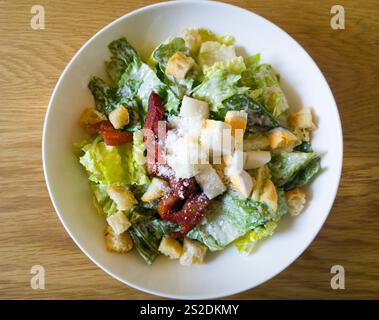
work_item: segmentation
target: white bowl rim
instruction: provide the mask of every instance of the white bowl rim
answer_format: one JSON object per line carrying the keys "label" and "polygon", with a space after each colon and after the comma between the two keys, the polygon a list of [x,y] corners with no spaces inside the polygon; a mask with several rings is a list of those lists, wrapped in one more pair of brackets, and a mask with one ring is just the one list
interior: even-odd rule
{"label": "white bowl rim", "polygon": [[[318,235],[326,220],[329,216],[336,197],[342,173],[343,157],[343,137],[341,121],[335,99],[327,81],[320,69],[308,52],[293,38],[285,31],[269,20],[249,10],[233,5],[221,2],[215,1],[189,0],[182,0],[180,1],[167,1],[145,6],[130,12],[116,19],[96,32],[89,40],[87,40],[71,59],[64,69],[57,82],[51,95],[45,117],[42,135],[42,154],[43,170],[48,192],[54,208],[63,226],[74,242],[80,249],[92,262],[109,275],[121,282],[135,289],[157,296],[176,299],[214,299],[229,296],[243,292],[265,283],[286,269],[301,256]],[[325,217],[309,243],[305,243],[302,248],[292,261],[283,266],[281,270],[264,279],[258,284],[253,287],[249,285],[243,288],[237,288],[225,290],[220,294],[216,295],[207,295],[198,294],[193,296],[176,294],[169,294],[150,289],[134,284],[133,282],[122,279],[96,261],[81,245],[73,235],[67,226],[61,213],[55,201],[52,193],[48,174],[46,168],[46,152],[45,140],[48,120],[50,115],[56,92],[70,67],[83,50],[100,34],[122,20],[153,8],[179,5],[183,3],[197,4],[200,3],[211,5],[228,7],[246,13],[248,13],[262,19],[273,27],[283,32],[310,60],[313,65],[327,85],[327,88],[333,100],[337,118],[338,120],[338,129],[337,127],[339,146],[341,150],[340,158],[335,160],[338,161],[338,182],[332,191],[334,200],[329,205],[327,209],[328,213]]]}

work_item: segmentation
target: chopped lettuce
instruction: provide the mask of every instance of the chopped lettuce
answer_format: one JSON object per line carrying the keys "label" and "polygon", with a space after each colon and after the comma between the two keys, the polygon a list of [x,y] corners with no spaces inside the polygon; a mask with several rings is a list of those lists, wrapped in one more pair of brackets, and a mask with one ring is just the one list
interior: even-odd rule
{"label": "chopped lettuce", "polygon": [[236,57],[232,59],[227,61],[219,61],[215,63],[210,67],[208,67],[204,68],[205,75],[211,75],[215,70],[220,69],[225,70],[230,73],[239,75],[240,74],[244,71],[246,67],[245,66],[244,61],[242,57]]}
{"label": "chopped lettuce", "polygon": [[136,146],[131,143],[120,146],[108,146],[98,137],[91,143],[86,145],[82,148],[84,155],[80,157],[80,162],[86,169],[89,176],[89,180],[98,183],[105,185],[119,185],[136,184],[138,185],[147,184],[149,180],[146,174],[146,170],[144,165],[140,163],[142,161],[141,154],[142,143],[137,133],[134,133],[134,137]]}
{"label": "chopped lettuce", "polygon": [[210,106],[210,110],[214,112],[218,112],[220,108],[224,108],[222,102],[227,99],[237,94],[243,93],[247,91],[247,88],[243,88],[237,87],[237,83],[240,78],[240,75],[233,74],[224,69],[215,69],[211,72],[208,72],[206,77],[204,81],[197,87],[192,91],[193,97],[199,99],[204,100],[208,102]]}
{"label": "chopped lettuce", "polygon": [[123,73],[128,65],[135,59],[139,58],[137,53],[135,49],[130,45],[126,38],[123,37],[117,40],[111,42],[108,46],[111,53],[111,59],[106,62],[106,69],[109,76],[113,83],[117,84]]}
{"label": "chopped lettuce", "polygon": [[120,79],[118,93],[122,100],[124,98],[129,101],[131,97],[135,97],[142,105],[146,113],[147,110],[149,97],[152,91],[156,92],[165,102],[165,109],[169,112],[177,112],[180,102],[179,100],[166,84],[161,81],[151,67],[136,58],[127,68]]}
{"label": "chopped lettuce", "polygon": [[134,213],[131,218],[132,226],[128,231],[131,236],[137,251],[145,261],[147,264],[152,264],[156,257],[160,254],[158,250],[161,239],[163,236],[177,230],[178,226],[170,222],[159,219],[154,217],[146,216],[136,213]]}
{"label": "chopped lettuce", "polygon": [[117,212],[118,211],[116,203],[111,199],[110,198],[106,190],[107,190],[107,186],[102,184],[91,182],[90,184],[94,197],[94,204],[96,208],[100,214],[104,214],[105,216],[109,216]]}
{"label": "chopped lettuce", "polygon": [[168,61],[171,56],[177,52],[181,52],[188,56],[189,54],[189,49],[186,47],[184,39],[179,37],[169,39],[165,42],[157,47],[153,52],[150,59],[150,63],[152,66],[156,66],[157,72],[158,77],[172,90],[178,99],[182,99],[184,95],[189,95],[192,89],[194,84],[202,80],[202,76],[198,66],[196,65],[190,70],[186,76],[187,79],[179,80],[174,77],[170,75],[166,75],[165,71]]}
{"label": "chopped lettuce", "polygon": [[229,243],[242,236],[248,231],[273,220],[278,220],[283,212],[273,212],[265,203],[248,199],[242,199],[228,191],[220,200],[216,200],[210,203],[207,210],[206,218],[206,222],[199,225],[186,235],[203,243],[212,251],[221,250],[225,248]]}
{"label": "chopped lettuce", "polygon": [[248,117],[247,130],[251,132],[263,131],[267,131],[273,128],[281,126],[277,120],[276,120],[264,106],[245,94],[239,94],[231,97],[223,102],[224,108],[221,109],[219,113],[219,117],[223,118],[228,110],[244,110],[248,113]]}
{"label": "chopped lettuce", "polygon": [[237,57],[235,51],[235,46],[227,46],[218,42],[214,41],[208,41],[202,43],[198,56],[198,63],[202,68],[206,67],[210,67],[214,65],[214,64],[218,62],[222,62],[226,63],[231,60]]}
{"label": "chopped lettuce", "polygon": [[286,199],[284,189],[282,188],[278,188],[277,186],[276,191],[277,189],[278,201],[278,207],[276,213],[278,217],[280,217],[288,213],[289,211],[289,209],[288,204]]}
{"label": "chopped lettuce", "polygon": [[235,40],[233,36],[229,35],[221,36],[219,36],[207,29],[197,29],[198,32],[201,37],[202,42],[215,41],[228,46],[234,44]]}
{"label": "chopped lettuce", "polygon": [[158,64],[162,71],[164,72],[165,69],[168,61],[172,55],[173,55],[177,52],[182,52],[186,55],[189,55],[189,49],[186,47],[184,39],[179,37],[174,37],[176,38],[169,39],[165,42],[159,45],[153,52],[151,56],[150,60],[153,65]]}
{"label": "chopped lettuce", "polygon": [[117,107],[117,90],[106,83],[101,79],[97,77],[93,77],[89,83],[88,86],[94,97],[96,109],[102,113],[107,115]]}
{"label": "chopped lettuce", "polygon": [[298,172],[293,179],[293,180],[285,184],[284,187],[285,190],[289,190],[297,187],[300,188],[305,186],[310,183],[313,178],[320,170],[321,169],[320,164],[320,158],[318,157],[314,159],[306,166],[306,167]]}
{"label": "chopped lettuce", "polygon": [[284,94],[279,84],[279,78],[270,64],[260,64],[260,55],[258,54],[252,56],[245,61],[246,69],[241,76],[240,85],[250,87],[252,90],[250,94],[251,97],[264,105],[276,117],[288,110],[288,103]]}
{"label": "chopped lettuce", "polygon": [[257,242],[266,238],[272,236],[277,226],[277,222],[271,221],[262,226],[259,226],[249,231],[244,235],[233,242],[238,251],[242,256],[246,256],[251,254]]}
{"label": "chopped lettuce", "polygon": [[[311,178],[318,172],[319,168],[319,154],[312,152],[308,153],[295,151],[296,152],[282,152],[274,155],[269,165],[270,169],[271,169],[272,179],[275,184],[280,187],[288,186],[296,185],[303,186],[310,181]],[[308,171],[305,169],[309,167]],[[297,183],[293,181],[298,181]],[[298,173],[299,175],[297,179]],[[288,187],[285,189],[289,189]]]}

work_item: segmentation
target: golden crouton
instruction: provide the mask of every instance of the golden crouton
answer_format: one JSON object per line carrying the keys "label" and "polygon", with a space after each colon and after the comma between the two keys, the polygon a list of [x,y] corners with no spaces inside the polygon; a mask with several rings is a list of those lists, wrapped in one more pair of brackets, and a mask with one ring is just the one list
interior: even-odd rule
{"label": "golden crouton", "polygon": [[187,73],[192,67],[193,66],[195,62],[194,61],[191,57],[187,57],[186,55],[181,52],[176,52],[175,54],[171,56],[167,63],[167,65],[165,70],[165,74],[174,76],[177,80],[184,80]]}
{"label": "golden crouton", "polygon": [[167,256],[171,259],[179,259],[182,253],[182,245],[178,241],[174,239],[169,236],[164,236],[161,241],[158,250],[163,254]]}
{"label": "golden crouton", "polygon": [[113,231],[112,227],[108,225],[105,229],[104,232],[104,237],[107,250],[112,252],[121,253],[125,253],[129,251],[133,248],[133,242],[128,232],[124,232],[118,235]]}
{"label": "golden crouton", "polygon": [[151,182],[146,191],[141,198],[142,201],[147,202],[151,202],[164,196],[170,189],[168,182],[162,179],[161,179],[154,177]]}
{"label": "golden crouton", "polygon": [[207,251],[207,247],[201,243],[195,240],[192,240],[188,238],[184,238],[183,249],[182,254],[180,258],[180,264],[187,266],[194,264],[199,264],[203,263],[204,258]]}
{"label": "golden crouton", "polygon": [[309,108],[304,108],[299,111],[292,113],[289,117],[289,122],[290,124],[293,128],[306,129],[311,131],[315,129],[316,127],[313,122],[311,109]]}
{"label": "golden crouton", "polygon": [[281,128],[276,128],[274,129],[273,129],[269,132],[268,137],[269,143],[272,149],[283,148],[287,148],[293,146],[296,141],[298,140],[296,136],[296,135],[285,129]]}
{"label": "golden crouton", "polygon": [[116,186],[111,186],[107,188],[107,192],[110,198],[116,203],[118,210],[125,211],[129,211],[137,202],[132,192],[122,187]]}
{"label": "golden crouton", "polygon": [[286,192],[286,199],[288,204],[290,216],[297,216],[304,208],[306,201],[306,197],[305,193],[302,189],[296,188]]}
{"label": "golden crouton", "polygon": [[115,129],[120,129],[122,128],[129,123],[129,114],[128,109],[121,105],[120,106],[112,111],[109,115],[109,120],[112,124]]}
{"label": "golden crouton", "polygon": [[112,228],[113,230],[117,235],[122,233],[126,231],[131,225],[130,221],[129,220],[125,214],[121,211],[117,211],[117,212],[111,215],[106,219],[108,223]]}

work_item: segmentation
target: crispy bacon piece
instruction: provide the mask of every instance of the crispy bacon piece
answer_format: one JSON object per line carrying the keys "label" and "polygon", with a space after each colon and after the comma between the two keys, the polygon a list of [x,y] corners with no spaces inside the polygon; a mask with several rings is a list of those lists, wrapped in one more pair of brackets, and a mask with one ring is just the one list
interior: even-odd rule
{"label": "crispy bacon piece", "polygon": [[147,172],[149,176],[157,175],[158,171],[158,159],[164,159],[161,157],[159,157],[159,153],[160,149],[158,143],[158,132],[159,122],[164,120],[164,108],[159,96],[153,91],[150,95],[148,103],[148,110],[145,121],[143,127],[144,140],[147,150]]}
{"label": "crispy bacon piece", "polygon": [[111,122],[107,120],[103,120],[95,124],[89,125],[88,126],[90,129],[96,132],[102,136],[106,144],[112,146],[117,146],[133,141],[133,136],[131,133],[127,132],[123,132],[115,129],[111,123]]}
{"label": "crispy bacon piece", "polygon": [[182,199],[173,191],[171,191],[171,192],[160,200],[157,205],[157,210],[162,219],[167,220],[169,217],[169,212],[171,212],[174,208],[174,206]]}
{"label": "crispy bacon piece", "polygon": [[158,123],[164,119],[164,108],[159,96],[154,92],[151,92],[148,103],[148,110],[144,124],[143,129],[147,129],[152,130],[156,138],[158,137]]}
{"label": "crispy bacon piece", "polygon": [[[144,131],[144,140],[148,151],[147,164],[147,172],[149,176],[158,176],[169,181],[171,192],[159,201],[157,206],[157,210],[162,219],[167,220],[180,225],[181,230],[172,234],[175,238],[185,235],[200,222],[205,213],[205,209],[210,201],[204,193],[197,193],[197,186],[194,178],[186,179],[176,178],[173,169],[164,161],[164,155],[159,155],[160,149],[157,145],[164,144],[165,136],[158,132],[159,122],[164,120],[164,109],[161,101],[158,95],[154,92],[152,92],[149,99],[147,116],[143,127]],[[182,201],[185,201],[182,207],[179,211],[174,211],[175,206]]]}
{"label": "crispy bacon piece", "polygon": [[174,232],[170,235],[174,238],[180,237],[184,236],[198,224],[204,216],[206,208],[209,202],[208,197],[202,192],[191,195],[186,201],[183,206],[181,210],[174,212],[169,213],[167,220],[177,224],[181,227],[180,231]]}

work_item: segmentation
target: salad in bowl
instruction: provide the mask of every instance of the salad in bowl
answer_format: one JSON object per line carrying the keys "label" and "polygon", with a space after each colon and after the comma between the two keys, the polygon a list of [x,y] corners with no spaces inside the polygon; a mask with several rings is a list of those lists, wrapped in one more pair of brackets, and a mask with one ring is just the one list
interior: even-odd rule
{"label": "salad in bowl", "polygon": [[123,254],[135,249],[147,264],[152,264],[159,254],[178,260],[183,265],[202,264],[207,251],[221,251],[232,244],[241,255],[249,255],[257,242],[272,235],[283,215],[297,216],[306,205],[307,197],[304,189],[320,171],[320,155],[312,150],[311,133],[316,129],[310,107],[291,112],[286,98],[280,86],[280,78],[269,64],[261,63],[259,53],[246,58],[237,55],[233,36],[219,36],[206,29],[186,29],[180,37],[171,37],[154,49],[147,61],[143,60],[126,38],[117,39],[108,45],[112,57],[105,64],[109,79],[92,78],[88,86],[94,97],[94,106],[85,110],[79,121],[90,135],[88,139],[75,143],[75,151],[81,164],[87,173],[95,207],[108,223],[104,231],[105,246],[110,251]]}

